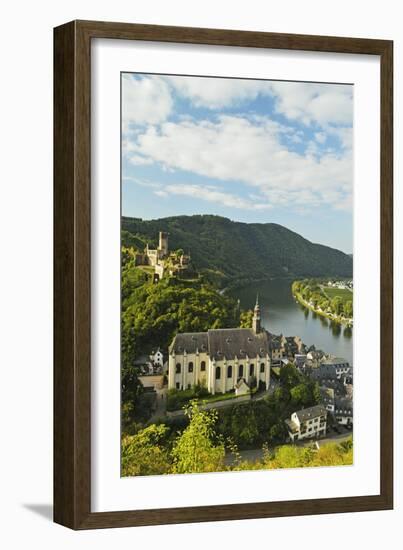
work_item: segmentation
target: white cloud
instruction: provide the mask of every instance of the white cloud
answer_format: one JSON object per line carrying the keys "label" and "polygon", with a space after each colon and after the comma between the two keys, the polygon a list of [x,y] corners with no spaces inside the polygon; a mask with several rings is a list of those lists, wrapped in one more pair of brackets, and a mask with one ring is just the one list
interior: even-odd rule
{"label": "white cloud", "polygon": [[161,122],[167,119],[172,109],[173,102],[170,90],[164,79],[157,76],[143,76],[137,79],[134,75],[125,74],[122,78],[122,115],[123,131],[127,132],[132,124],[153,124]]}
{"label": "white cloud", "polygon": [[130,158],[130,162],[134,165],[148,165],[153,163],[153,161],[151,158],[147,158],[143,156],[133,154]]}
{"label": "white cloud", "polygon": [[288,118],[297,120],[309,126],[313,121],[322,126],[326,126],[330,124],[351,125],[353,104],[352,97],[352,86],[344,85],[291,82],[272,82],[271,88],[276,98],[276,111],[284,115]]}
{"label": "white cloud", "polygon": [[194,106],[215,109],[229,107],[256,99],[259,95],[273,98],[276,112],[291,120],[295,120],[307,125],[314,123],[327,129],[329,126],[351,126],[353,105],[352,86],[345,85],[234,79],[198,77],[179,77],[173,76],[163,77],[154,75],[140,76],[125,74],[122,78],[122,115],[124,132],[128,131],[133,124],[157,124],[167,120],[173,109],[173,96],[175,92],[191,101]]}
{"label": "white cloud", "polygon": [[212,186],[204,186],[192,184],[168,184],[170,185],[165,185],[163,190],[153,191],[158,196],[165,197],[171,195],[187,196],[196,199],[220,204],[226,207],[251,210],[263,210],[272,208],[272,205],[267,202],[260,202],[257,200],[251,200],[220,190],[216,187]]}
{"label": "white cloud", "polygon": [[156,196],[163,197],[167,197],[168,195],[167,191],[165,191],[161,189],[154,191],[154,193]]}
{"label": "white cloud", "polygon": [[270,92],[265,81],[236,79],[226,78],[194,77],[166,77],[166,82],[170,84],[181,95],[191,100],[194,105],[198,107],[206,107],[211,109],[215,109],[234,105],[246,100],[253,100],[261,93]]}
{"label": "white cloud", "polygon": [[353,129],[350,127],[328,127],[328,133],[337,137],[342,147],[347,150],[351,150],[353,145]]}
{"label": "white cloud", "polygon": [[197,107],[206,107],[210,109],[217,109],[225,107],[232,107],[245,101],[251,101],[260,96],[274,97],[276,111],[290,119],[297,120],[308,126],[315,121],[318,125],[325,126],[329,124],[346,125],[351,125],[353,104],[352,97],[352,86],[347,85],[255,80],[197,77],[165,77],[166,82],[180,95],[188,99]]}
{"label": "white cloud", "polygon": [[[269,204],[330,204],[336,207],[340,205],[348,205],[352,179],[352,164],[351,151],[347,148],[341,156],[331,152],[321,152],[316,143],[311,140],[305,155],[288,150],[281,142],[280,136],[284,134],[284,128],[263,118],[255,122],[242,117],[228,116],[220,116],[214,121],[196,121],[166,122],[157,127],[150,127],[137,136],[136,142],[131,144],[132,153],[153,161],[170,170],[179,170],[192,172],[222,182],[239,181],[258,190],[259,194],[264,197]],[[205,191],[206,195],[213,196],[212,192]]]}
{"label": "white cloud", "polygon": [[323,132],[319,132],[315,133],[315,138],[317,142],[321,144],[325,143],[325,142],[327,138],[325,133]]}

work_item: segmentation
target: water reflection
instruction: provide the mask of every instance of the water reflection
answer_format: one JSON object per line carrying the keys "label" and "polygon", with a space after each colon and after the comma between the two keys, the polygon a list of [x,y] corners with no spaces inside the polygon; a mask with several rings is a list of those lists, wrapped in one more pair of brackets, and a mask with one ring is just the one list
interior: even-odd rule
{"label": "water reflection", "polygon": [[330,327],[333,335],[337,337],[339,337],[341,333],[342,329],[341,325],[333,321],[330,322]]}
{"label": "water reflection", "polygon": [[326,317],[320,316],[319,316],[322,326],[326,328],[329,326],[329,321]]}
{"label": "water reflection", "polygon": [[352,337],[352,327],[348,326],[346,326],[343,331],[343,336],[348,339],[351,339]]}

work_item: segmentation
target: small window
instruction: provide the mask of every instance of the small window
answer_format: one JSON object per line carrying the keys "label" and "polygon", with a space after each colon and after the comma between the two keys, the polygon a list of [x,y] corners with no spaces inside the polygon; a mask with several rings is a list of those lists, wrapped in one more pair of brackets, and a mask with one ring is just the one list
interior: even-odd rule
{"label": "small window", "polygon": [[263,373],[265,372],[265,365],[266,364],[262,363],[260,365],[260,372]]}
{"label": "small window", "polygon": [[188,372],[191,373],[193,372],[193,362],[189,362],[188,365]]}
{"label": "small window", "polygon": [[243,366],[242,364],[240,365],[239,366],[238,374],[239,378],[242,378],[244,374],[243,370]]}
{"label": "small window", "polygon": [[254,374],[254,365],[252,364],[250,364],[249,369],[249,376],[253,376]]}
{"label": "small window", "polygon": [[206,369],[206,362],[204,361],[202,361],[200,366],[200,370],[203,371],[207,370]]}
{"label": "small window", "polygon": [[228,378],[232,378],[232,367],[230,364],[227,369],[227,376]]}
{"label": "small window", "polygon": [[180,383],[176,383],[176,389],[179,390],[180,388]]}
{"label": "small window", "polygon": [[220,367],[216,367],[216,378],[218,381],[221,377],[221,369]]}
{"label": "small window", "polygon": [[176,366],[176,374],[180,374],[181,372],[181,367],[180,363],[177,363]]}

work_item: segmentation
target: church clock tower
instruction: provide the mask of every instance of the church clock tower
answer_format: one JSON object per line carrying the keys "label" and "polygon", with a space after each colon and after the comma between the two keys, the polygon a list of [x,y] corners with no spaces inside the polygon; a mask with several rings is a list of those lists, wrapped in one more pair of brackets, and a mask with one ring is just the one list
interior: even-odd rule
{"label": "church clock tower", "polygon": [[261,332],[261,320],[260,309],[258,301],[258,297],[257,295],[256,302],[254,309],[254,313],[252,323],[252,328],[256,335],[257,334]]}

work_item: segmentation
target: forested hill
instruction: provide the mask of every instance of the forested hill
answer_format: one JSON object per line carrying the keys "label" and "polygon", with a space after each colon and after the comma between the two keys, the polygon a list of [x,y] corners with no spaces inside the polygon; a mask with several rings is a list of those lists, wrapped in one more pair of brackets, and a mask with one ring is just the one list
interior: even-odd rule
{"label": "forested hill", "polygon": [[195,215],[191,216],[179,216],[146,221],[136,218],[122,217],[122,244],[126,246],[134,246],[140,249],[146,242],[156,246],[159,231],[169,232],[169,250],[181,249],[190,254],[197,269],[216,278],[220,284],[261,279],[267,277],[318,277],[327,276],[352,277],[353,262],[352,257],[338,250],[308,241],[298,234],[280,225],[272,223],[260,224],[235,222],[223,217],[208,215]]}

